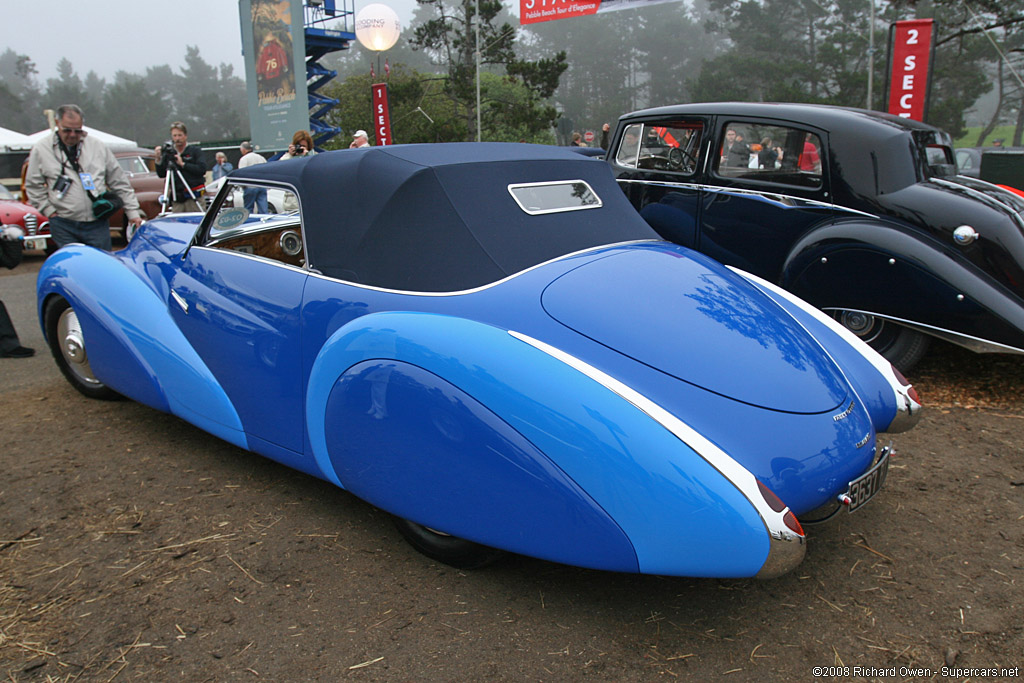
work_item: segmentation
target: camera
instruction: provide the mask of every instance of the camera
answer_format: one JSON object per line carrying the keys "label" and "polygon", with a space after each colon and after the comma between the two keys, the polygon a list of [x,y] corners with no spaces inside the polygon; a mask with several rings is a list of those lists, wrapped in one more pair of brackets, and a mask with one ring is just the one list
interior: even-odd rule
{"label": "camera", "polygon": [[167,159],[173,159],[178,153],[172,141],[168,141],[163,144],[161,151],[162,158]]}

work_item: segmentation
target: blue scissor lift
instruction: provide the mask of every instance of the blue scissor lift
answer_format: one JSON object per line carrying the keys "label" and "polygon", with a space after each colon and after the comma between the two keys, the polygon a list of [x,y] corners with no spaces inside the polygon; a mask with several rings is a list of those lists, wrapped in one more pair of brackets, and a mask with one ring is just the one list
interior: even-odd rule
{"label": "blue scissor lift", "polygon": [[[307,88],[310,116],[310,129],[316,148],[321,151],[322,145],[340,132],[340,128],[330,125],[323,120],[325,116],[340,101],[317,92],[336,76],[337,72],[320,65],[319,60],[329,53],[350,48],[351,44],[355,39],[353,0],[305,0],[304,20]],[[340,21],[342,28],[326,28],[325,23]]]}

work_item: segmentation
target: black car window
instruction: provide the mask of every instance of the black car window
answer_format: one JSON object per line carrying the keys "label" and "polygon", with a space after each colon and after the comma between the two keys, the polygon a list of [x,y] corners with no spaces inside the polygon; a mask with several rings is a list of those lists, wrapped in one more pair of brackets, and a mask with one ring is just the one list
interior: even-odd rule
{"label": "black car window", "polygon": [[809,188],[821,187],[822,182],[823,145],[818,134],[791,127],[748,122],[729,122],[724,126],[715,165],[715,172],[722,177],[746,179]]}
{"label": "black car window", "polygon": [[627,126],[621,139],[615,157],[616,162],[620,165],[635,168],[637,167],[637,159],[639,151],[639,142],[643,126],[640,124],[632,124]]}
{"label": "black car window", "polygon": [[648,124],[644,126],[638,164],[638,168],[664,170],[689,174],[694,173],[697,167],[697,159],[701,141],[703,126],[700,122],[688,123],[679,121],[678,123]]}

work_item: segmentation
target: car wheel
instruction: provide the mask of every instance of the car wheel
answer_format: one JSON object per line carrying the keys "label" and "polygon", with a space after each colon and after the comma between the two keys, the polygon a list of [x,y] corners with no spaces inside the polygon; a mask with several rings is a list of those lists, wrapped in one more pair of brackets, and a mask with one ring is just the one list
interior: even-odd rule
{"label": "car wheel", "polygon": [[85,341],[77,315],[67,300],[59,297],[50,301],[45,309],[44,320],[49,346],[59,368],[71,385],[81,393],[90,398],[108,400],[117,399],[121,396],[98,380],[93,373],[89,361]]}
{"label": "car wheel", "polygon": [[268,213],[273,214],[278,214],[279,212],[276,206],[272,203],[268,203]]}
{"label": "car wheel", "polygon": [[504,551],[499,550],[443,533],[403,518],[393,517],[394,524],[403,537],[419,552],[433,559],[460,569],[477,569],[492,564],[504,555]]}
{"label": "car wheel", "polygon": [[921,332],[865,313],[850,311],[837,311],[833,313],[837,320],[877,351],[903,373],[909,372],[921,359],[929,346],[931,337]]}

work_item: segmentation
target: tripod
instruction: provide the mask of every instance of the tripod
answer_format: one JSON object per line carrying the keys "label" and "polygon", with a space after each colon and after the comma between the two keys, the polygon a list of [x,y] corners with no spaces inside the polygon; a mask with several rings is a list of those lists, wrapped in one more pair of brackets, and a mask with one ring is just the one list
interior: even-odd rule
{"label": "tripod", "polygon": [[168,161],[168,171],[165,177],[164,191],[160,198],[161,206],[161,213],[167,213],[169,205],[173,203],[171,196],[173,192],[176,200],[176,195],[174,186],[172,182],[172,176],[171,172],[172,168],[176,178],[180,180],[181,184],[187,191],[190,198],[198,204],[198,200],[192,189],[185,180],[180,170],[176,166],[173,161]]}

